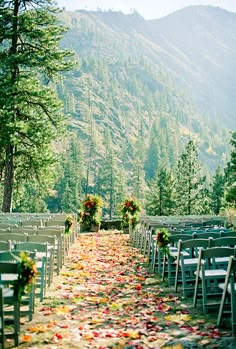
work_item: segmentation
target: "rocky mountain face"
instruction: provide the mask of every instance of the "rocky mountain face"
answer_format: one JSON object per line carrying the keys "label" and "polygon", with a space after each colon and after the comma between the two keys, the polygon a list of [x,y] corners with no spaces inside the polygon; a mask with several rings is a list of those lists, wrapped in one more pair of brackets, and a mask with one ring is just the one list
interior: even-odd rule
{"label": "rocky mountain face", "polygon": [[[76,131],[86,154],[91,154],[91,143],[95,148],[94,159],[101,159],[105,156],[108,139],[116,155],[122,162],[127,171],[130,167],[132,162],[140,154],[147,176],[151,167],[150,153],[154,151],[157,158],[156,165],[163,164],[172,167],[187,141],[191,138],[197,142],[201,159],[210,172],[226,161],[229,151],[230,130],[235,130],[236,126],[236,15],[219,8],[207,6],[191,6],[160,19],[146,21],[137,12],[127,15],[120,12],[90,12],[84,11],[62,12],[61,20],[69,29],[62,43],[63,46],[74,50],[79,62],[74,71],[67,75],[59,90],[60,95],[65,103],[65,111],[71,115],[71,128]],[[156,144],[153,148],[153,139]]]}

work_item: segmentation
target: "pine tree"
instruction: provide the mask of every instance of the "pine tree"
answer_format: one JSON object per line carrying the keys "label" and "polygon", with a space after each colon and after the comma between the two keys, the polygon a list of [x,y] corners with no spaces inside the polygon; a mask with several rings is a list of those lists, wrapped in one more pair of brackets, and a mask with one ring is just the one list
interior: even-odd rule
{"label": "pine tree", "polygon": [[48,0],[2,0],[0,6],[0,41],[1,45],[0,56],[0,116],[1,120],[0,129],[1,167],[4,188],[2,208],[3,212],[10,212],[12,208],[12,200],[15,183],[24,180],[25,176],[39,177],[43,167],[44,169],[53,162],[51,147],[52,140],[56,138],[64,120],[64,116],[62,112],[62,106],[57,97],[54,86],[50,82],[55,81],[59,73],[71,68],[71,62],[65,59],[71,54],[66,50],[59,49],[59,42],[66,29],[60,25],[56,16],[57,10],[51,6],[52,2]]}
{"label": "pine tree", "polygon": [[84,163],[81,146],[76,135],[71,132],[69,135],[69,140],[68,144],[65,148],[63,153],[60,157],[60,161],[58,165],[58,179],[54,189],[57,191],[57,200],[61,205],[60,209],[66,212],[77,211],[79,207],[79,204],[82,199],[83,194],[82,185],[85,180],[85,174]]}
{"label": "pine tree", "polygon": [[198,153],[194,143],[191,139],[186,146],[185,152],[181,155],[178,161],[176,169],[175,182],[174,189],[175,187],[175,197],[176,213],[182,215],[187,215],[198,214],[202,209],[201,203],[202,197],[202,191],[205,178],[201,176],[201,167],[198,158]]}
{"label": "pine tree", "polygon": [[118,166],[118,160],[115,154],[111,141],[111,137],[110,133],[107,129],[104,134],[105,144],[105,156],[102,160],[99,169],[99,178],[97,182],[97,191],[100,196],[102,196],[107,207],[103,211],[108,214],[110,219],[117,211],[118,204],[122,201],[125,196],[124,189],[124,184],[122,180],[123,176],[122,175],[122,166]]}
{"label": "pine tree", "polygon": [[133,155],[133,160],[131,164],[132,169],[130,177],[130,180],[128,180],[128,185],[133,196],[138,199],[138,200],[144,207],[144,203],[147,187],[145,180],[144,162],[145,156],[145,146],[144,141],[145,137],[144,133],[144,129],[143,125],[141,125],[138,134],[137,139],[134,146]]}
{"label": "pine tree", "polygon": [[226,180],[226,191],[225,198],[227,202],[235,208],[236,208],[236,132],[233,132],[232,135],[230,142],[231,146],[231,156],[230,161],[229,161],[225,170]]}
{"label": "pine tree", "polygon": [[225,177],[220,168],[219,166],[216,170],[214,177],[213,175],[213,180],[211,185],[210,200],[210,205],[213,212],[217,215],[218,215],[221,209],[222,209],[224,205],[224,201],[225,181]]}
{"label": "pine tree", "polygon": [[156,172],[158,167],[160,158],[159,159],[160,151],[160,145],[158,137],[158,127],[157,122],[155,122],[151,130],[149,145],[147,152],[147,157],[145,163],[145,169],[146,179],[149,180],[153,178],[154,178]]}
{"label": "pine tree", "polygon": [[170,171],[163,167],[158,170],[156,174],[154,179],[150,181],[148,185],[149,189],[147,196],[147,203],[146,210],[148,215],[157,215],[161,216],[174,214],[174,208],[173,185],[173,179],[172,175]]}

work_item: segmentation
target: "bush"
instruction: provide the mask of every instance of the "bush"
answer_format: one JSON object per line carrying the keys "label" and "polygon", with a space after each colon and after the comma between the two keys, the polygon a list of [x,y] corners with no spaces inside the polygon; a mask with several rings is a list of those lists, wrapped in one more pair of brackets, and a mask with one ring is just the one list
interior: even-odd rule
{"label": "bush", "polygon": [[103,201],[101,197],[97,195],[88,194],[84,200],[81,205],[81,210],[79,211],[80,221],[82,229],[86,231],[90,231],[92,225],[100,225],[102,217],[102,213]]}
{"label": "bush", "polygon": [[137,224],[139,220],[140,205],[139,204],[134,198],[130,198],[132,199],[126,199],[122,205],[121,208],[122,218],[123,224],[123,228],[127,228],[130,224],[134,228]]}

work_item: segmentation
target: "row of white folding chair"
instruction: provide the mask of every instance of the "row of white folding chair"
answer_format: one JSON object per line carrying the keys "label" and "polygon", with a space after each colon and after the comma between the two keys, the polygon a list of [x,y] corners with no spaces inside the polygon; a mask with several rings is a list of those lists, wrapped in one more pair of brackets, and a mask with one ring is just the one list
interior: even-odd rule
{"label": "row of white folding chair", "polygon": [[[183,294],[185,297],[187,294],[187,292],[193,290],[193,286],[188,289],[187,285],[195,280],[195,276],[194,272],[197,270],[197,266],[199,262],[198,257],[198,250],[201,248],[205,249],[215,247],[232,247],[236,246],[236,237],[229,237],[214,239],[211,237],[208,239],[193,239],[182,241],[184,240],[178,240],[178,248],[176,260],[173,262],[176,264],[175,279],[175,291],[179,290],[178,289],[179,279],[179,272],[180,270],[182,284]],[[214,259],[218,266],[223,266],[228,263],[228,257],[224,258],[218,258]],[[188,251],[188,254],[185,253]]]}
{"label": "row of white folding chair", "polygon": [[[65,226],[49,226],[47,227],[43,227],[39,228],[35,227],[23,227],[13,228],[10,230],[5,230],[0,233],[0,241],[1,239],[1,235],[11,234],[11,240],[20,241],[27,241],[27,235],[51,235],[49,236],[56,235],[56,240],[55,259],[57,262],[56,267],[56,271],[58,275],[60,270],[60,269],[64,263],[65,257],[68,254],[70,246],[72,242],[71,234],[65,234]],[[25,233],[24,237],[18,236]],[[2,240],[7,238],[6,236]]]}
{"label": "row of white folding chair", "polygon": [[[177,257],[177,252],[178,240],[180,239],[183,241],[191,239],[204,239],[213,238],[214,241],[221,237],[221,233],[213,232],[207,232],[198,234],[195,233],[191,235],[189,234],[174,234],[170,235],[170,251],[169,255],[162,256],[162,252],[155,241],[155,236],[152,237],[153,243],[154,244],[152,257],[151,260],[151,267],[153,272],[155,272],[156,264],[158,268],[158,273],[161,274],[162,269],[162,278],[164,281],[166,265],[167,263],[167,272],[168,282],[169,286],[174,283],[174,277],[172,277],[173,273],[175,276],[175,265],[174,263]],[[161,268],[162,258],[164,259],[162,267]]]}
{"label": "row of white folding chair", "polygon": [[[55,253],[55,267],[57,275],[58,275],[64,261],[65,250],[64,235],[62,229],[50,229],[52,228],[47,229],[29,230],[31,229],[26,230],[23,228],[19,228],[19,229],[7,231],[3,233],[2,231],[0,234],[0,241],[7,240],[22,242],[30,241],[31,242],[48,242],[53,246]],[[34,237],[41,234],[45,238]],[[53,242],[53,238],[56,240]]]}
{"label": "row of white folding chair", "polygon": [[[55,236],[45,235],[39,236],[41,235],[28,235],[28,233],[24,233],[18,234],[10,232],[5,232],[7,233],[0,233],[0,241],[11,241],[11,245],[14,241],[14,243],[19,242],[39,242],[43,243],[47,242],[49,245],[53,252],[51,255],[51,260],[49,261],[53,264],[51,265],[50,266],[50,270],[48,283],[51,284],[53,278],[54,260],[54,256],[56,245],[56,238]],[[60,262],[59,260],[58,265]]]}
{"label": "row of white folding chair", "polygon": [[[236,257],[236,247],[213,247],[206,249],[200,249],[199,254],[199,259],[196,272],[195,273],[196,277],[194,293],[193,302],[193,306],[196,307],[199,296],[202,300],[203,313],[207,313],[209,308],[218,306],[219,308],[219,303],[216,298],[223,293],[221,291],[219,294],[219,283],[223,281],[224,283],[227,273],[227,268],[230,256]],[[223,258],[224,262],[219,264],[219,258]],[[213,302],[209,301],[210,297],[213,298]],[[199,284],[201,284],[201,294],[200,289]],[[209,293],[208,288],[210,291]]]}
{"label": "row of white folding chair", "polygon": [[211,240],[210,239],[188,239],[183,241],[181,238],[178,242],[178,248],[176,258],[173,262],[175,266],[175,290],[177,293],[179,284],[182,286],[183,297],[186,297],[189,292],[193,292],[196,277],[194,273],[197,269],[198,261],[198,253],[200,248],[209,248]]}
{"label": "row of white folding chair", "polygon": [[[34,235],[26,236],[26,240],[19,238],[13,241],[10,240],[6,241],[0,241],[0,245],[4,251],[9,250],[17,250],[21,248],[25,251],[32,251],[37,250],[37,267],[41,275],[39,284],[39,290],[38,294],[41,301],[42,301],[46,292],[46,286],[49,288],[53,280],[54,257],[55,245],[55,236],[40,236]],[[0,235],[0,239],[2,238]]]}

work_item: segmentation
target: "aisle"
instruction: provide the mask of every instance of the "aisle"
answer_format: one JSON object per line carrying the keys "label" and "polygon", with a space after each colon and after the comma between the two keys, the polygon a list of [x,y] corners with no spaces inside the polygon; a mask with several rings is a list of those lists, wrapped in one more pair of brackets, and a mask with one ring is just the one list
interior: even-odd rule
{"label": "aisle", "polygon": [[220,336],[218,330],[198,317],[194,318],[178,298],[161,289],[162,284],[145,270],[143,257],[133,248],[128,245],[128,235],[111,232],[102,232],[98,234],[88,234],[80,235],[77,241],[71,249],[64,268],[59,276],[55,277],[53,285],[49,291],[44,302],[37,305],[33,321],[22,326],[20,339],[22,344],[18,348],[38,349],[46,347],[50,349],[65,348],[96,348],[103,349],[107,348],[128,349],[158,348],[162,347],[175,349],[190,348],[217,348]]}

